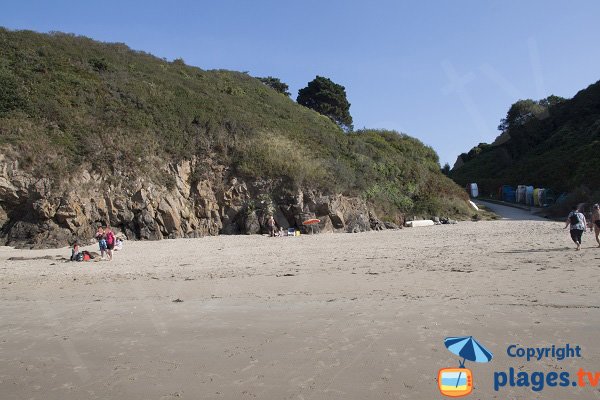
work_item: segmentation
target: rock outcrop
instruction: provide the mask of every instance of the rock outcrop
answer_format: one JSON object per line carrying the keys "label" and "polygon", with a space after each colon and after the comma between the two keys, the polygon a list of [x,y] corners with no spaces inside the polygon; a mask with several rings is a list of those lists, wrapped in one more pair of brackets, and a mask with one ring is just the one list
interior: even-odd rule
{"label": "rock outcrop", "polygon": [[[157,184],[148,178],[134,177],[121,174],[106,176],[84,170],[59,183],[46,178],[39,179],[21,169],[16,161],[12,161],[0,155],[0,244],[22,247],[38,248],[64,246],[75,240],[84,242],[93,236],[98,226],[108,224],[130,239],[152,240],[224,234],[255,234],[267,232],[266,221],[271,213],[282,229],[294,227],[307,233],[354,232],[385,229],[396,225],[383,223],[362,199],[335,194],[325,194],[309,188],[290,190],[279,182],[265,181],[247,181],[231,173],[223,166],[210,166],[199,177],[191,172],[198,170],[196,159],[166,166],[164,171],[173,185]],[[319,218],[321,222],[306,229],[301,222],[311,218]]]}

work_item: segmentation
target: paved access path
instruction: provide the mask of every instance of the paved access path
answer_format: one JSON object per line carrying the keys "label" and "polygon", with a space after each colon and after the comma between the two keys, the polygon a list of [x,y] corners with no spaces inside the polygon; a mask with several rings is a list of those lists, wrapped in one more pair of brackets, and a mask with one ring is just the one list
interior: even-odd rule
{"label": "paved access path", "polygon": [[488,209],[502,217],[502,219],[511,220],[527,220],[538,221],[542,220],[546,221],[546,219],[533,214],[529,211],[514,207],[506,206],[502,205],[481,200],[476,200],[476,204],[482,204]]}

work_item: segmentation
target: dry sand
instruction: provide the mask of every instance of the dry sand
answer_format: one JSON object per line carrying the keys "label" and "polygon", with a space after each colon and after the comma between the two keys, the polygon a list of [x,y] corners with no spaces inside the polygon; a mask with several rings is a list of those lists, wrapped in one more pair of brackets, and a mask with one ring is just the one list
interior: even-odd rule
{"label": "dry sand", "polygon": [[[46,259],[9,261],[8,257],[68,256],[68,249],[28,251],[0,248],[0,399],[329,399],[440,399],[436,381],[439,368],[458,366],[458,358],[443,347],[445,336],[473,335],[494,353],[494,360],[487,364],[466,363],[474,373],[475,390],[470,398],[524,399],[599,398],[599,388],[549,388],[537,393],[527,388],[504,388],[495,393],[492,383],[493,372],[509,370],[575,372],[581,367],[600,372],[599,250],[594,246],[592,235],[585,234],[583,250],[576,253],[560,222],[506,220],[356,234],[337,234],[281,238],[257,236],[229,236],[128,243],[112,262],[68,263]],[[531,346],[570,344],[582,346],[582,358],[559,361],[548,359],[532,362],[507,357],[508,344]]]}

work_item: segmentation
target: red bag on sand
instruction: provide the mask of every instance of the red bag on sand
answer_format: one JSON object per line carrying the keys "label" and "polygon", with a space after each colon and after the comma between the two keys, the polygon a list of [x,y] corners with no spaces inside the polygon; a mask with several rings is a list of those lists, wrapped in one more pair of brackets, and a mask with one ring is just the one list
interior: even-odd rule
{"label": "red bag on sand", "polygon": [[90,261],[91,259],[90,255],[86,253],[84,253],[83,257],[83,261]]}

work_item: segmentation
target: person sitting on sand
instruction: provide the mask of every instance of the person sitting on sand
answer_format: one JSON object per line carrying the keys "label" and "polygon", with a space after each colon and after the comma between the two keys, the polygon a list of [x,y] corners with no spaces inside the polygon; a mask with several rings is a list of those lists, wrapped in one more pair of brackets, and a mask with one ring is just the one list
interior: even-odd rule
{"label": "person sitting on sand", "polygon": [[98,242],[101,255],[101,259],[104,259],[104,254],[107,249],[106,236],[104,229],[101,227],[98,228],[95,238],[99,241]]}
{"label": "person sitting on sand", "polygon": [[122,250],[123,246],[123,240],[120,238],[116,238],[114,251],[118,251]]}
{"label": "person sitting on sand", "polygon": [[595,204],[593,205],[592,216],[592,220],[591,224],[595,234],[595,238],[598,244],[598,247],[600,247],[600,237],[599,239],[600,231],[600,206],[599,204]]}
{"label": "person sitting on sand", "polygon": [[71,258],[69,259],[72,261],[80,261],[80,253],[79,246],[77,241],[75,241],[73,245]]}
{"label": "person sitting on sand", "polygon": [[582,236],[586,229],[586,223],[585,216],[581,213],[579,211],[577,206],[573,206],[572,210],[567,217],[565,229],[570,226],[570,234],[573,241],[577,244],[576,250],[579,251],[581,246]]}

